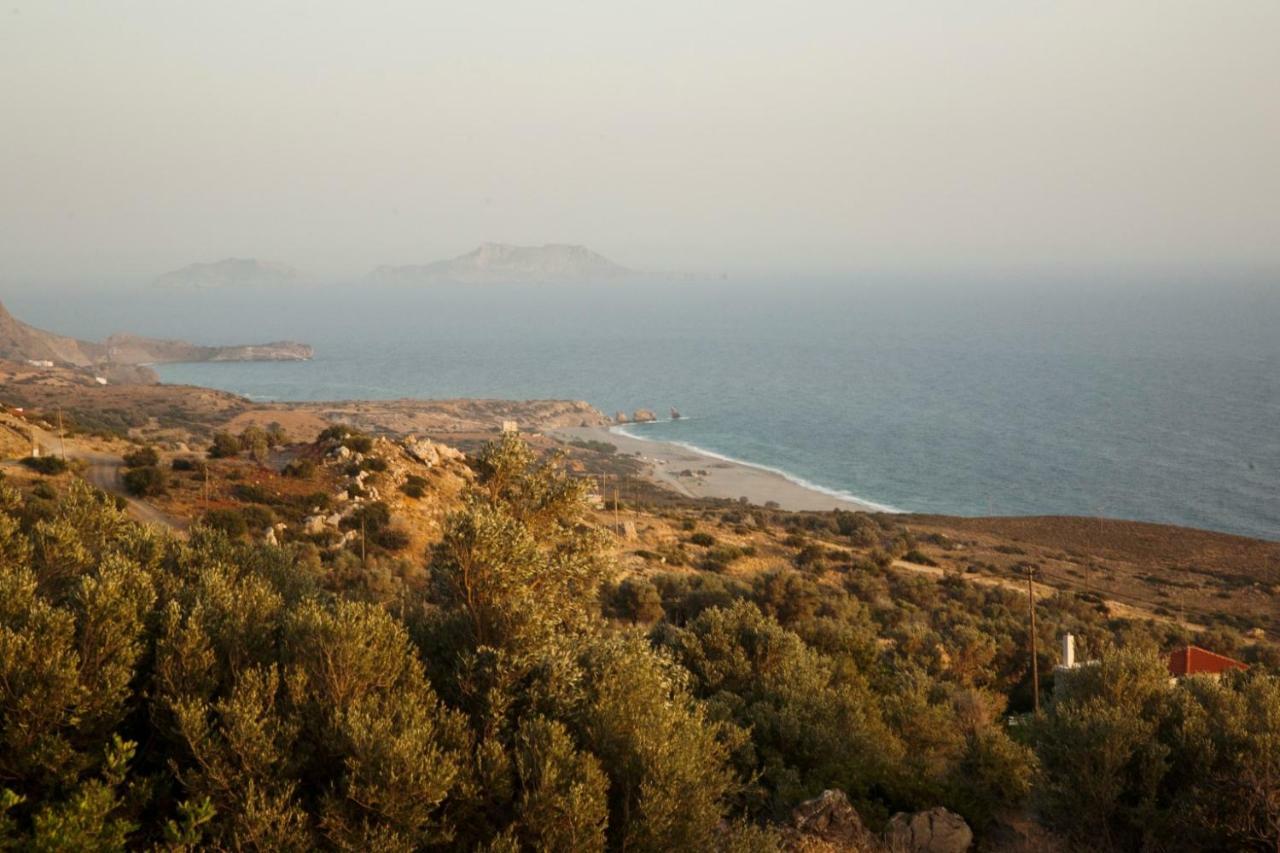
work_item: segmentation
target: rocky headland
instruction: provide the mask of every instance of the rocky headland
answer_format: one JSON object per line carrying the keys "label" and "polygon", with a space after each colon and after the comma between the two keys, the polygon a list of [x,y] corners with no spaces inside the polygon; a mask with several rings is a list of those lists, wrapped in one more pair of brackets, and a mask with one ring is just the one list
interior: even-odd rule
{"label": "rocky headland", "polygon": [[42,368],[71,368],[84,370],[109,382],[134,383],[149,383],[157,381],[157,376],[147,366],[162,363],[228,361],[293,361],[311,359],[314,350],[308,345],[290,341],[246,345],[204,346],[177,340],[156,339],[126,334],[117,334],[100,343],[77,339],[36,328],[20,321],[0,305],[0,358]]}

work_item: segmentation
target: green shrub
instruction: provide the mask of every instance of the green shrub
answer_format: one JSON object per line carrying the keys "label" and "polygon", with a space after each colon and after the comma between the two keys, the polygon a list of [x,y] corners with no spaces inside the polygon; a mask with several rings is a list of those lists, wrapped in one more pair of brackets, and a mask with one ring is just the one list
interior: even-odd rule
{"label": "green shrub", "polygon": [[402,492],[412,498],[417,499],[422,498],[426,492],[428,481],[424,478],[418,475],[410,475],[406,478],[406,482],[400,486]]}
{"label": "green shrub", "polygon": [[341,444],[354,453],[367,453],[372,449],[373,443],[373,439],[369,436],[361,434],[351,434],[342,440]]}
{"label": "green shrub", "polygon": [[141,497],[147,497],[159,495],[164,493],[167,485],[164,473],[154,465],[131,468],[123,475],[123,482],[126,489],[130,494]]}
{"label": "green shrub", "polygon": [[692,544],[703,547],[711,547],[715,545],[717,540],[713,535],[705,532],[695,532],[690,536],[688,541]]}
{"label": "green shrub", "polygon": [[234,538],[242,537],[247,531],[248,525],[241,510],[233,508],[218,508],[208,511],[203,518],[203,523],[210,528],[221,531]]}
{"label": "green shrub", "polygon": [[363,527],[367,534],[371,535],[384,528],[389,524],[391,516],[390,509],[386,503],[379,501],[363,505],[344,520],[341,525],[344,529],[359,530]]}
{"label": "green shrub", "polygon": [[234,486],[231,491],[232,495],[238,500],[248,503],[273,503],[276,499],[265,489],[261,485],[241,483]]}
{"label": "green shrub", "polygon": [[309,479],[314,476],[316,468],[315,463],[308,459],[297,459],[285,465],[281,472],[286,476],[299,479]]}
{"label": "green shrub", "polygon": [[123,461],[126,467],[131,468],[137,468],[154,467],[159,464],[159,456],[157,452],[153,447],[147,446],[126,454],[123,457]]}
{"label": "green shrub", "polygon": [[927,566],[936,567],[938,563],[923,553],[916,549],[911,549],[904,554],[902,559],[907,562]]}
{"label": "green shrub", "polygon": [[38,457],[28,457],[22,460],[24,465],[43,475],[50,476],[61,474],[68,470],[68,464],[66,460],[60,457],[50,456],[42,456]]}
{"label": "green shrub", "polygon": [[241,515],[249,530],[262,530],[274,524],[276,519],[274,512],[268,507],[256,503],[240,508]]}
{"label": "green shrub", "polygon": [[214,435],[212,444],[208,451],[208,457],[213,458],[233,458],[239,455],[243,448],[241,441],[238,437],[226,432],[218,432]]}
{"label": "green shrub", "polygon": [[410,539],[409,535],[406,531],[396,528],[385,528],[378,531],[373,537],[374,543],[380,547],[390,551],[401,550],[409,545]]}

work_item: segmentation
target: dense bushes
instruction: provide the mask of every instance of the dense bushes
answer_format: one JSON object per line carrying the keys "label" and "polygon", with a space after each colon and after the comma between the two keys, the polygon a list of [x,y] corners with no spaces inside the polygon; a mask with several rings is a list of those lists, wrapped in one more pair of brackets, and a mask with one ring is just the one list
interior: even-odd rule
{"label": "dense bushes", "polygon": [[229,433],[223,432],[216,432],[213,437],[212,443],[208,451],[208,457],[213,458],[234,458],[244,449],[239,438]]}
{"label": "dense bushes", "polygon": [[215,508],[205,513],[202,520],[207,527],[221,532],[230,537],[235,538],[243,536],[248,530],[248,524],[242,511],[235,508]]}
{"label": "dense bushes", "polygon": [[[1215,683],[1193,679],[1171,688],[1157,658],[1141,650],[1154,630],[1111,622],[1090,602],[1066,594],[1038,603],[1046,713],[1009,728],[1005,716],[1026,709],[1025,600],[1014,591],[899,573],[868,560],[846,561],[822,576],[782,564],[747,581],[687,569],[614,583],[608,538],[590,526],[583,484],[537,462],[517,439],[508,438],[476,455],[477,478],[423,566],[391,557],[366,567],[351,553],[324,565],[313,545],[271,547],[245,542],[242,535],[273,520],[264,508],[212,509],[184,542],[132,524],[109,500],[79,483],[44,482],[25,499],[0,482],[0,849],[346,849],[767,850],[777,839],[741,824],[784,817],[796,803],[833,786],[847,791],[873,829],[893,812],[946,804],[982,830],[1004,812],[1035,813],[1090,849],[1268,849],[1280,829],[1280,686],[1259,669]],[[1072,629],[1096,664],[1053,678],[1053,638]],[[375,502],[361,516],[368,537],[394,532]],[[399,573],[394,593],[378,585],[381,571]],[[339,571],[368,579],[347,588]]]}
{"label": "dense bushes", "polygon": [[69,466],[66,460],[60,457],[52,456],[40,456],[38,457],[27,457],[21,461],[25,466],[43,475],[54,476],[66,472]]}
{"label": "dense bushes", "polygon": [[309,479],[314,476],[316,468],[315,463],[308,459],[299,459],[290,462],[283,467],[282,472],[285,476],[300,479]]}
{"label": "dense bushes", "polygon": [[153,467],[158,465],[160,460],[157,452],[153,447],[147,446],[123,455],[123,461],[126,467],[132,468],[147,467]]}
{"label": "dense bushes", "polygon": [[400,490],[406,495],[411,498],[420,499],[426,494],[427,480],[419,475],[409,475],[404,483],[400,486]]}
{"label": "dense bushes", "polygon": [[149,466],[132,468],[124,473],[122,478],[124,486],[129,493],[136,496],[147,497],[159,495],[165,492],[167,480],[163,472],[157,466],[151,465]]}

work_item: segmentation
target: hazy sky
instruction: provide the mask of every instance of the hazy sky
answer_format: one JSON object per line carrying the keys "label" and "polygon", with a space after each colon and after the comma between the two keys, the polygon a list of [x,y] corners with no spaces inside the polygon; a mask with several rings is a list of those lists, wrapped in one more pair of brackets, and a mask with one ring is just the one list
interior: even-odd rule
{"label": "hazy sky", "polygon": [[332,2],[121,0],[5,0],[0,6],[0,282],[126,276],[145,278],[192,261],[237,256],[284,261],[321,275],[359,275],[375,264],[421,262],[463,253],[482,241],[584,243],[628,265],[650,268],[751,271],[1113,269],[1280,270],[1280,1],[860,2],[649,0],[642,2]]}

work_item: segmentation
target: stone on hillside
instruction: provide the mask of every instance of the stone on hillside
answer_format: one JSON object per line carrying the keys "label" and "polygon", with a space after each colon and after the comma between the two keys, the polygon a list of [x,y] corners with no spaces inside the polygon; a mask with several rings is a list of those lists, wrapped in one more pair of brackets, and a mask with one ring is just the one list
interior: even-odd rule
{"label": "stone on hillside", "polygon": [[656,414],[652,411],[647,409],[638,409],[633,414],[633,418],[634,422],[639,423],[655,422],[657,418]]}
{"label": "stone on hillside", "polygon": [[274,528],[268,528],[264,537],[264,544],[271,546],[278,546],[279,542],[277,538],[276,531]]}
{"label": "stone on hillside", "polygon": [[404,447],[411,457],[427,467],[432,467],[440,461],[440,455],[436,446],[428,440],[418,438],[409,435],[404,442]]}
{"label": "stone on hillside", "polygon": [[323,532],[325,528],[325,518],[319,515],[313,515],[304,519],[304,532],[308,535],[315,535]]}
{"label": "stone on hillside", "polygon": [[973,840],[973,833],[962,817],[942,807],[910,814],[900,812],[892,817],[885,831],[885,843],[892,850],[907,853],[963,853],[969,849]]}
{"label": "stone on hillside", "polygon": [[323,520],[324,524],[331,527],[338,527],[342,519],[341,515],[337,513],[333,513]]}
{"label": "stone on hillside", "polygon": [[[821,795],[798,805],[792,811],[793,842],[787,846],[791,849],[802,850],[821,849],[851,851],[862,851],[874,849],[872,837],[842,790],[825,790]],[[820,846],[809,843],[814,840],[826,843]]]}

